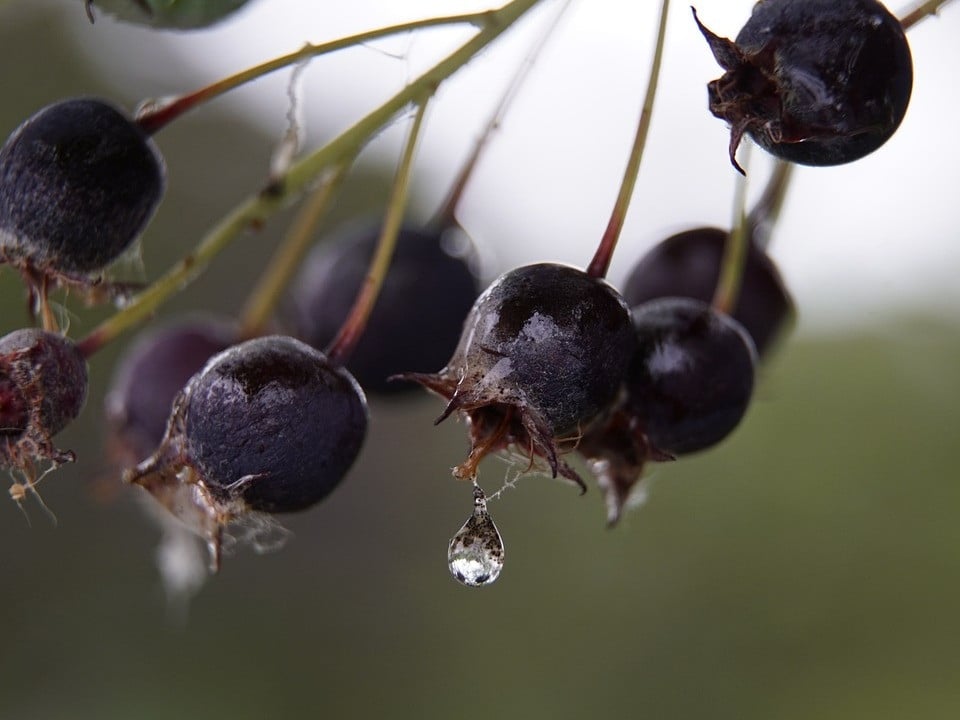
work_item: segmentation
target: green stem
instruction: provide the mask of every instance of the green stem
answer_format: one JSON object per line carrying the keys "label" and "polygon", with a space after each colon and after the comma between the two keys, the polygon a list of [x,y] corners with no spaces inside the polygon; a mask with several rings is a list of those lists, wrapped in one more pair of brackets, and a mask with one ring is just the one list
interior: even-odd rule
{"label": "green stem", "polygon": [[[746,211],[747,183],[746,173],[737,176],[734,197],[733,228],[727,239],[721,263],[720,273],[712,302],[714,308],[726,314],[732,314],[738,300],[741,287],[747,252],[750,240]],[[751,145],[749,143],[741,146],[744,159],[742,166],[748,166],[749,154]]]}
{"label": "green stem", "polygon": [[298,268],[302,259],[312,244],[316,227],[328,208],[346,172],[347,164],[334,168],[331,176],[323,181],[308,198],[294,221],[288,234],[273,256],[250,296],[241,315],[239,337],[250,338],[260,335],[281,299],[290,279]]}
{"label": "green stem", "polygon": [[166,102],[162,101],[147,103],[137,116],[137,122],[145,132],[152,134],[195,107],[252,81],[279,70],[325,54],[352,47],[381,38],[410,31],[432,27],[461,24],[471,24],[481,28],[487,27],[496,11],[481,11],[412,21],[351,35],[321,44],[307,44],[299,50],[270,60],[247,69],[192,92]]}
{"label": "green stem", "polygon": [[349,314],[325,353],[333,365],[343,365],[361,337],[370,314],[375,304],[392,259],[396,242],[406,210],[413,157],[430,95],[425,95],[418,105],[395,177],[389,202],[377,246],[367,274]]}
{"label": "green stem", "polygon": [[900,22],[905,31],[910,28],[926,17],[936,14],[940,8],[952,0],[925,0],[917,5],[914,9],[903,14],[900,19]]}
{"label": "green stem", "polygon": [[606,229],[595,254],[587,270],[588,276],[601,278],[605,277],[623,226],[635,185],[652,115],[653,104],[657,88],[665,39],[669,0],[661,0],[659,25],[654,56],[650,71],[646,93],[632,149],[618,195]]}
{"label": "green stem", "polygon": [[780,214],[793,173],[794,165],[786,161],[778,160],[760,198],[749,213],[746,220],[748,238],[758,247],[764,249],[769,245],[773,229]]}
{"label": "green stem", "polygon": [[468,62],[541,0],[513,0],[501,8],[484,14],[487,21],[481,31],[335,139],[291,165],[286,173],[272,181],[267,191],[257,193],[241,202],[207,233],[193,253],[184,258],[125,307],[103,322],[79,343],[80,351],[88,357],[121,334],[153,314],[167,298],[186,287],[229,242],[246,228],[260,226],[326,170],[343,164],[356,155],[363,146],[395,116],[426,93],[431,93],[447,78]]}

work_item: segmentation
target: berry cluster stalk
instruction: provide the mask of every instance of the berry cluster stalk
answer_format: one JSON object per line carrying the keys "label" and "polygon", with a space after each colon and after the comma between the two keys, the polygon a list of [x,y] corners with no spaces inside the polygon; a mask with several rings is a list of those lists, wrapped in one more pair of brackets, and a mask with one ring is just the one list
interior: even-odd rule
{"label": "berry cluster stalk", "polygon": [[[732,230],[726,241],[720,268],[720,272],[712,302],[714,309],[732,316],[740,293],[745,265],[748,245],[751,241],[746,211],[747,177],[746,172],[738,174],[734,193]],[[743,144],[741,154],[745,157],[742,166],[747,167],[751,145]]]}
{"label": "berry cluster stalk", "polygon": [[483,30],[500,21],[495,17],[499,10],[461,14],[423,19],[380,28],[319,44],[307,44],[299,50],[270,60],[235,74],[192,92],[167,101],[154,101],[146,103],[138,114],[137,122],[146,133],[153,134],[184,114],[198,106],[241,86],[281,69],[299,64],[322,55],[357,46],[389,36],[431,27],[465,24],[471,24]]}
{"label": "berry cluster stalk", "polygon": [[[313,235],[351,161],[335,172],[333,177],[319,186],[305,203],[301,212],[294,221],[287,236],[278,249],[246,304],[240,323],[240,337],[251,338],[261,334],[290,280],[313,241]],[[561,7],[520,66],[476,142],[470,156],[458,174],[449,194],[429,224],[440,232],[456,223],[455,213],[465,188],[490,138],[498,128],[511,102],[516,96],[534,63],[573,0],[563,0]]]}
{"label": "berry cluster stalk", "polygon": [[916,6],[914,9],[903,14],[900,18],[901,24],[905,31],[910,28],[921,20],[932,15],[936,15],[940,8],[953,0],[925,0]]}
{"label": "berry cluster stalk", "polygon": [[761,196],[746,218],[749,239],[763,250],[770,244],[773,229],[779,217],[793,173],[794,164],[778,159]]}
{"label": "berry cluster stalk", "polygon": [[361,336],[379,293],[388,270],[405,213],[409,191],[409,183],[414,153],[430,95],[426,95],[418,102],[416,112],[395,177],[380,237],[367,274],[349,314],[326,352],[331,363],[335,366],[344,364]]}
{"label": "berry cluster stalk", "polygon": [[470,155],[458,174],[447,196],[429,225],[440,230],[450,227],[456,223],[455,213],[465,189],[481,156],[494,132],[498,130],[509,107],[516,96],[543,49],[547,44],[573,0],[563,0],[561,7],[526,56],[510,82],[476,141]]}
{"label": "berry cluster stalk", "polygon": [[652,115],[652,110],[657,88],[665,38],[669,0],[662,0],[661,4],[657,40],[646,92],[634,141],[627,166],[611,216],[598,248],[587,270],[588,276],[601,278],[605,277],[624,223],[635,185]]}
{"label": "berry cluster stalk", "polygon": [[[211,229],[191,254],[185,257],[147,289],[138,295],[124,308],[105,321],[77,344],[86,358],[124,332],[152,315],[163,302],[195,280],[210,261],[238,235],[246,229],[260,226],[330,168],[339,166],[356,155],[365,144],[403,110],[436,88],[514,24],[541,0],[514,0],[499,9],[479,14],[484,20],[482,29],[473,37],[329,143],[291,165],[287,172],[272,182],[268,192],[260,192],[244,200]],[[302,59],[294,57],[288,64]]]}
{"label": "berry cluster stalk", "polygon": [[241,338],[251,338],[260,335],[286,289],[289,280],[298,268],[301,260],[313,243],[316,228],[328,209],[352,161],[333,169],[331,175],[320,183],[306,200],[284,240],[277,249],[248,299],[241,316],[239,334]]}

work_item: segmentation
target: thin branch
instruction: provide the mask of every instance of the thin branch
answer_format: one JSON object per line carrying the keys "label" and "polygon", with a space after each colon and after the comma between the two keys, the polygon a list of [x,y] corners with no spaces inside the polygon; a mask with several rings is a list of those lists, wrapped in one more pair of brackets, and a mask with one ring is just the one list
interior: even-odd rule
{"label": "thin branch", "polygon": [[649,75],[648,84],[632,149],[618,195],[606,229],[595,254],[587,270],[588,276],[601,278],[605,277],[621,232],[633,193],[652,116],[652,110],[657,88],[663,52],[669,6],[669,0],[662,0],[655,52]]}
{"label": "thin branch", "polygon": [[389,268],[406,209],[409,192],[409,183],[414,153],[430,95],[420,101],[399,163],[379,240],[366,276],[349,314],[326,352],[329,359],[334,365],[343,365],[359,341],[378,296]]}
{"label": "thin branch", "polygon": [[176,265],[122,309],[102,323],[77,345],[87,358],[113,339],[152,315],[164,301],[196,279],[214,257],[245,229],[260,226],[330,168],[342,165],[351,158],[394,117],[426,93],[433,92],[444,80],[462,67],[510,27],[541,0],[515,0],[498,10],[488,12],[485,27],[473,37],[366,116],[324,146],[294,163],[285,174],[270,184],[268,192],[260,192],[241,202],[207,233],[193,253],[180,260]]}

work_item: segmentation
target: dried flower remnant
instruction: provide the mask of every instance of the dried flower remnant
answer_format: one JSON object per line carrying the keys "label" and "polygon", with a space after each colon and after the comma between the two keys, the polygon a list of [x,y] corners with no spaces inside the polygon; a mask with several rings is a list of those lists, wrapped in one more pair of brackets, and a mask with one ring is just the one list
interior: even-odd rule
{"label": "dried flower remnant", "polygon": [[15,482],[11,494],[15,500],[21,500],[26,489],[32,489],[41,475],[41,466],[55,467],[75,459],[74,452],[55,448],[52,438],[80,414],[87,396],[88,380],[86,361],[73,342],[60,334],[33,328],[15,330],[0,339],[0,466],[18,472],[24,482]]}

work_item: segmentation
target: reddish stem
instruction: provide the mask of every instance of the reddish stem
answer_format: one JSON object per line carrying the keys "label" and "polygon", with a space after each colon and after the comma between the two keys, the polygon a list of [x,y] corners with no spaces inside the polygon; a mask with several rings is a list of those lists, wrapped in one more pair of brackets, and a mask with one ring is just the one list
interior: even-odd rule
{"label": "reddish stem", "polygon": [[635,185],[651,119],[662,59],[669,5],[669,0],[662,0],[655,52],[649,75],[648,84],[633,144],[627,166],[616,201],[607,226],[596,252],[587,269],[587,275],[598,278],[605,278],[623,226]]}
{"label": "reddish stem", "polygon": [[472,151],[466,162],[459,172],[446,198],[435,216],[429,223],[431,227],[441,231],[456,224],[455,213],[465,189],[493,133],[498,130],[505,114],[543,49],[573,0],[565,0],[561,8],[530,50],[517,70],[475,143]]}
{"label": "reddish stem", "polygon": [[360,33],[321,44],[307,44],[299,50],[270,60],[225,78],[205,87],[167,102],[150,103],[138,113],[137,122],[148,135],[155,133],[177,118],[199,105],[244,84],[286,67],[297,64],[314,57],[350,47],[357,46],[375,39],[430,27],[459,24],[472,24],[482,28],[496,21],[495,12],[484,11],[416,20]]}
{"label": "reddish stem", "polygon": [[334,339],[326,350],[326,354],[333,365],[344,365],[361,337],[378,296],[389,267],[407,203],[410,174],[414,152],[424,117],[429,95],[420,100],[398,167],[389,204],[379,240],[367,274],[349,314]]}

